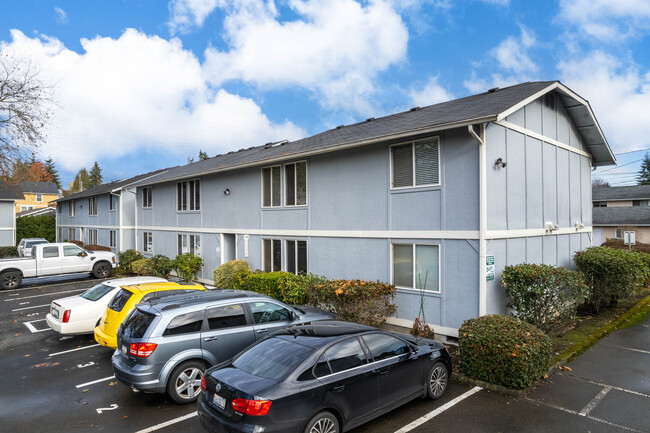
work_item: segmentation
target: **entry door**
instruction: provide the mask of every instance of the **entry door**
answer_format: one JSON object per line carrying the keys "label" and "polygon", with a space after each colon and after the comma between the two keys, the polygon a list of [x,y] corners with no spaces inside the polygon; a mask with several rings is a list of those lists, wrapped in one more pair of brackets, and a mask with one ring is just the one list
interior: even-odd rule
{"label": "entry door", "polygon": [[594,226],[593,230],[592,239],[593,246],[601,246],[604,241],[604,233],[602,228],[595,228]]}
{"label": "entry door", "polygon": [[221,256],[222,264],[236,259],[236,234],[221,234]]}

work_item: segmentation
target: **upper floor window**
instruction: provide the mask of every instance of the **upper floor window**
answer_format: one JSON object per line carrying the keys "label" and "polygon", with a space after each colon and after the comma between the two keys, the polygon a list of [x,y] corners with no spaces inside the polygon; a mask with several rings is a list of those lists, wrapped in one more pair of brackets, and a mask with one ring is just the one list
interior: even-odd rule
{"label": "upper floor window", "polygon": [[57,211],[60,215],[62,212],[62,208],[61,203],[58,203],[56,207],[57,207]]}
{"label": "upper floor window", "polygon": [[110,195],[109,193],[109,210],[112,211],[116,209],[117,203],[118,198],[111,193]]}
{"label": "upper floor window", "polygon": [[402,288],[407,288],[437,292],[439,292],[439,245],[392,244],[393,273],[392,278],[394,286]]}
{"label": "upper floor window", "polygon": [[262,169],[262,185],[263,197],[262,199],[264,207],[277,207],[281,206],[281,166],[275,166],[271,167],[266,167]]}
{"label": "upper floor window", "polygon": [[391,146],[391,188],[402,188],[418,186],[436,185],[440,183],[439,174],[439,138],[435,137],[425,141],[415,142],[406,144]]}
{"label": "upper floor window", "polygon": [[76,201],[73,200],[69,201],[68,215],[71,217],[74,217],[75,215],[75,202]]}
{"label": "upper floor window", "polygon": [[36,194],[35,201],[38,202],[42,202],[43,198],[42,199],[42,194]]}
{"label": "upper floor window", "polygon": [[152,207],[152,187],[146,187],[142,189],[142,206],[143,208],[147,208]]}
{"label": "upper floor window", "polygon": [[97,198],[96,196],[94,197],[90,197],[88,200],[88,214],[91,215],[97,215]]}
{"label": "upper floor window", "polygon": [[200,210],[200,181],[198,180],[194,180],[178,182],[177,187],[177,211],[196,211]]}
{"label": "upper floor window", "polygon": [[285,206],[299,206],[307,204],[307,182],[306,163],[304,161],[285,165]]}

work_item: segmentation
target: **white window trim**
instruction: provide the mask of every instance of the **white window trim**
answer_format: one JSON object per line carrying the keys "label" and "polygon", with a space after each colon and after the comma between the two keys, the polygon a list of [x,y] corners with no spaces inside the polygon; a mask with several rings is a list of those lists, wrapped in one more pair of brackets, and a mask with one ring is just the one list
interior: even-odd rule
{"label": "white window trim", "polygon": [[68,216],[71,217],[75,217],[76,210],[75,208],[75,204],[76,206],[75,200],[71,200],[69,201]]}
{"label": "white window trim", "polygon": [[[189,182],[199,182],[199,192],[200,202],[202,202],[203,195],[202,190],[203,182],[200,181],[200,178],[195,178],[193,179],[188,179],[176,182],[176,187],[175,191],[176,199],[176,212],[179,213],[197,212],[201,212],[200,206],[199,204],[199,209],[189,209],[190,206],[190,193]],[[186,191],[187,207],[188,209],[179,209],[179,202],[178,185],[183,183],[187,183]],[[195,207],[196,205],[196,199],[195,201]],[[153,202],[153,195],[152,200]]]}
{"label": "white window trim", "polygon": [[111,193],[109,193],[109,211],[116,211],[116,196]]}
{"label": "white window trim", "polygon": [[[260,172],[261,192],[260,201],[262,209],[268,209],[273,208],[275,209],[282,208],[284,203],[284,185],[283,178],[284,180],[283,169],[283,164],[278,164],[276,165],[266,166],[261,168]],[[266,206],[264,204],[264,176],[263,174],[265,169],[271,169],[271,183],[272,181],[272,168],[279,167],[280,171],[280,204],[276,206],[273,205],[273,199],[272,195],[273,189],[271,185],[270,205]]]}
{"label": "white window trim", "polygon": [[[442,173],[441,169],[442,165],[441,163],[442,159],[442,140],[440,135],[436,135],[425,139],[397,143],[389,146],[389,182],[391,191],[409,190],[412,189],[434,187],[441,186]],[[438,183],[422,185],[416,185],[415,144],[429,141],[431,140],[437,140],[438,148]],[[413,186],[395,187],[393,185],[393,157],[392,148],[406,145],[411,143],[412,149]]]}
{"label": "white window trim", "polygon": [[[188,253],[192,254],[198,257],[202,257],[202,244],[199,249],[199,254],[190,250],[190,236],[198,237],[201,241],[202,235],[203,234],[199,233],[176,232],[176,238],[177,246],[176,250],[177,254],[180,248],[180,254],[184,254],[182,250],[182,246],[178,244],[179,240],[179,236],[186,237],[187,241]],[[194,243],[195,247],[196,252],[196,239]]]}
{"label": "white window trim", "polygon": [[43,201],[43,194],[35,194],[35,201],[40,203],[41,202]]}
{"label": "white window trim", "polygon": [[[88,239],[88,244],[93,245],[98,245],[98,230],[96,229],[88,229],[87,233]],[[94,241],[93,243],[93,239],[91,239],[93,236],[94,235]]]}
{"label": "white window trim", "polygon": [[[262,263],[262,270],[265,272],[276,272],[272,269],[274,268],[273,255],[273,241],[279,241],[281,246],[280,259],[281,260],[280,267],[280,271],[283,271],[286,264],[286,256],[285,258],[286,250],[286,245],[284,245],[284,240],[276,237],[272,238],[273,237],[264,237],[261,239]],[[264,269],[265,261],[266,258],[265,254],[264,241],[266,240],[271,241],[271,270],[268,271]]]}
{"label": "white window trim", "polygon": [[[143,242],[142,249],[143,253],[149,254],[153,254],[154,248],[154,241],[153,232],[151,231],[143,231]],[[151,249],[149,250],[144,249],[146,248],[148,243],[144,241],[144,235],[148,233],[151,238]]]}
{"label": "white window trim", "polygon": [[301,207],[307,207],[309,203],[309,194],[308,181],[309,177],[308,172],[308,167],[307,160],[302,160],[284,164],[281,170],[281,185],[285,188],[282,188],[281,195],[283,195],[286,188],[286,168],[289,164],[294,166],[294,198],[297,202],[297,188],[296,175],[297,171],[296,168],[297,164],[301,163],[305,163],[305,181],[306,199],[306,203],[300,205],[296,204],[292,205],[286,203],[286,197],[281,197],[281,203],[286,207],[292,208]]}
{"label": "white window trim", "polygon": [[[142,190],[142,200],[141,204],[143,209],[149,209],[153,207],[153,191],[152,186],[147,186],[149,187],[143,187]],[[148,204],[149,205],[145,205],[145,201],[146,193],[147,190],[151,190],[151,199]]]}
{"label": "white window trim", "polygon": [[117,231],[115,230],[109,230],[109,247],[114,249],[117,248]]}
{"label": "white window trim", "polygon": [[[97,196],[93,196],[88,198],[88,215],[91,216],[97,216],[98,212],[98,203]],[[94,214],[93,212],[94,209]]]}
{"label": "white window trim", "polygon": [[401,243],[399,242],[390,242],[390,278],[391,284],[394,284],[394,245],[410,245],[412,248],[413,272],[413,287],[394,286],[398,289],[411,292],[420,293],[420,289],[417,289],[415,280],[416,274],[415,270],[416,260],[416,246],[436,246],[438,249],[438,288],[436,291],[427,289],[423,293],[437,294],[441,294],[441,282],[442,278],[441,261],[441,249],[440,244],[408,243],[410,242]]}

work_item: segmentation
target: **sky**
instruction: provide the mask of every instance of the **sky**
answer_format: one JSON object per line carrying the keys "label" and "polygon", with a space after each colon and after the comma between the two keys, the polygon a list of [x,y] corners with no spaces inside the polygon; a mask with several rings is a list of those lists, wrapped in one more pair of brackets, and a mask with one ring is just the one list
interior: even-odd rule
{"label": "sky", "polygon": [[384,0],[366,1],[344,0],[3,0],[0,18],[0,54],[25,58],[40,69],[39,79],[52,86],[56,104],[39,157],[54,159],[65,187],[82,166],[89,170],[95,160],[101,165],[105,182],[122,179],[161,168],[185,164],[202,150],[210,156],[275,141],[310,136],[342,124],[348,124],[527,81],[559,80],[589,102],[618,161],[618,167],[599,168],[593,174],[614,186],[634,184],[640,162],[650,147],[647,131],[650,124],[650,0]]}

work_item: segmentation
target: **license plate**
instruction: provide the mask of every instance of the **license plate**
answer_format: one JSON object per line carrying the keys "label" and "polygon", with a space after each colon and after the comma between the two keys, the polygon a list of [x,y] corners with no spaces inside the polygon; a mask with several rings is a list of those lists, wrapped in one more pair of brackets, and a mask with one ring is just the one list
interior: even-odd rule
{"label": "license plate", "polygon": [[127,347],[126,345],[122,345],[121,347],[121,351],[123,354],[127,354]]}
{"label": "license plate", "polygon": [[225,409],[226,399],[216,394],[214,394],[213,399],[213,404],[214,404],[221,409]]}
{"label": "license plate", "polygon": [[58,310],[53,308],[52,311],[52,316],[57,319],[59,318],[59,314]]}

